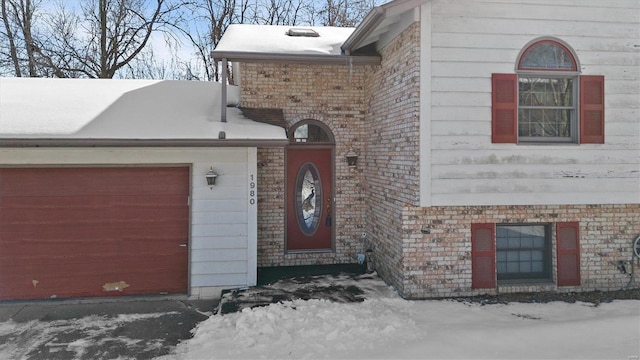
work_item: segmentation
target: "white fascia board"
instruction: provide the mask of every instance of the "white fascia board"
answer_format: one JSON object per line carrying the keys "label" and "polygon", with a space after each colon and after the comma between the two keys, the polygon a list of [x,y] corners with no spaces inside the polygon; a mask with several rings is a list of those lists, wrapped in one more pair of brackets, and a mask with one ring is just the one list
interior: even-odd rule
{"label": "white fascia board", "polygon": [[432,49],[431,34],[431,2],[423,4],[420,10],[420,89],[419,130],[420,134],[419,151],[419,171],[420,175],[419,188],[419,203],[420,207],[427,207],[432,205],[431,166],[431,123],[432,91],[431,86],[432,82],[431,57]]}
{"label": "white fascia board", "polygon": [[[374,8],[368,13],[360,24],[343,44],[341,47],[345,53],[350,53],[373,42],[377,41],[377,37],[383,37],[384,29],[408,13],[413,17],[414,12],[413,10],[418,8],[423,4],[427,2],[426,0],[397,0]],[[379,31],[382,27],[383,32]]]}
{"label": "white fascia board", "polygon": [[210,55],[216,60],[226,59],[233,62],[249,62],[258,63],[262,62],[277,63],[302,63],[325,64],[367,65],[379,65],[382,59],[378,56],[359,56],[337,55],[303,54],[277,53],[273,53],[234,51],[219,51],[213,50]]}
{"label": "white fascia board", "polygon": [[77,148],[83,147],[92,148],[106,147],[119,148],[169,147],[253,147],[257,146],[262,147],[283,147],[289,144],[289,140],[269,139],[94,139],[83,139],[79,138],[69,139],[35,138],[0,138],[0,148],[58,148],[62,147]]}

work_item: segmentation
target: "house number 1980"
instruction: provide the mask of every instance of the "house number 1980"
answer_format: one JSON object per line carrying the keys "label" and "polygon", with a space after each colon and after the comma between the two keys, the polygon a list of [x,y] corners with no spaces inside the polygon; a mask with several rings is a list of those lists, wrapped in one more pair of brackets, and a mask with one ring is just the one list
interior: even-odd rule
{"label": "house number 1980", "polygon": [[249,202],[252,206],[253,205],[256,203],[256,186],[255,179],[253,174],[250,175],[249,190]]}

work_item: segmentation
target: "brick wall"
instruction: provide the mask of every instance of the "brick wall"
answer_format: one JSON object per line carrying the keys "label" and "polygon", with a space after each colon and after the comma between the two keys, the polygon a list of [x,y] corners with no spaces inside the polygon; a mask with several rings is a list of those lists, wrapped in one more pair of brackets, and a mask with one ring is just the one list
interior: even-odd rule
{"label": "brick wall", "polygon": [[[444,297],[503,292],[546,291],[551,290],[564,291],[611,290],[623,288],[633,279],[635,287],[640,286],[640,266],[636,265],[634,278],[619,271],[616,265],[619,260],[628,261],[633,259],[632,241],[640,232],[640,205],[630,205],[495,206],[410,208],[405,209],[403,236],[405,240],[403,247],[404,260],[402,296],[410,298]],[[471,223],[543,223],[580,222],[581,274],[581,287],[557,287],[553,285],[510,285],[491,290],[471,290]],[[552,273],[555,282],[556,244],[555,229],[552,233]],[[431,234],[422,234],[421,229],[429,229]],[[631,266],[627,264],[627,270],[631,271]]]}
{"label": "brick wall", "polygon": [[364,251],[361,236],[364,226],[365,189],[363,167],[351,170],[346,163],[345,155],[352,147],[360,156],[359,162],[365,163],[363,132],[368,101],[365,84],[371,66],[332,65],[243,63],[241,67],[242,107],[282,108],[289,127],[302,120],[313,119],[324,123],[332,132],[335,139],[335,172],[334,176],[335,202],[335,215],[332,226],[335,230],[335,252],[325,253],[285,254],[285,149],[258,148],[258,266],[282,266],[339,263],[354,263],[356,254]]}
{"label": "brick wall", "polygon": [[368,207],[366,212],[368,237],[375,252],[377,270],[385,280],[401,291],[404,284],[402,280],[403,244],[404,236],[402,232],[403,207],[417,205],[419,198],[419,65],[419,24],[413,24],[381,51],[382,63],[370,77],[371,97],[367,126],[366,169]]}

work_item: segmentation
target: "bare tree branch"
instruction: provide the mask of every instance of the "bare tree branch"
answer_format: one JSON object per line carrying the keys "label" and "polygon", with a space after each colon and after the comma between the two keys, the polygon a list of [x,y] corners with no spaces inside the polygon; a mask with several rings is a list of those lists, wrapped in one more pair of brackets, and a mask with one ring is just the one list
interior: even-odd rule
{"label": "bare tree branch", "polygon": [[[355,26],[378,0],[108,0],[83,0],[78,7],[63,2],[41,14],[36,10],[41,0],[0,0],[3,19],[0,35],[0,74],[12,74],[16,76],[43,76],[109,78],[118,77],[165,77],[219,81],[222,70],[209,53],[217,46],[230,23],[241,23],[304,26],[318,25],[329,26]],[[152,44],[152,36],[165,36],[165,52],[170,51],[170,57],[156,58]],[[225,70],[230,83],[235,81],[230,67]]]}

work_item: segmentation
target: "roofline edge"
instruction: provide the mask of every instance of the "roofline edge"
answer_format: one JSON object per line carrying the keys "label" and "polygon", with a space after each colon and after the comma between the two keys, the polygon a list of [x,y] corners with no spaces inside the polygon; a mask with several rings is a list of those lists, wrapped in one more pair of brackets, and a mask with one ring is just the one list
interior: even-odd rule
{"label": "roofline edge", "polygon": [[341,47],[342,51],[347,54],[352,52],[360,47],[360,42],[367,38],[371,32],[375,30],[384,20],[388,16],[388,12],[399,11],[405,11],[410,8],[414,8],[425,2],[424,0],[394,0],[372,8],[362,21],[345,41]]}
{"label": "roofline edge", "polygon": [[383,21],[385,12],[384,8],[382,6],[378,6],[373,8],[364,18],[361,23],[345,41],[341,46],[341,49],[344,53],[349,54],[354,50],[355,46],[361,41],[374,29]]}
{"label": "roofline edge", "polygon": [[226,139],[222,140],[218,139],[174,139],[170,140],[162,139],[35,139],[0,139],[0,148],[48,148],[71,147],[76,148],[89,147],[130,147],[134,148],[147,147],[283,147],[289,144],[289,139]]}
{"label": "roofline edge", "polygon": [[338,55],[310,54],[293,54],[271,53],[245,52],[221,51],[212,50],[211,55],[217,62],[225,58],[230,61],[249,62],[276,62],[299,63],[334,64],[363,65],[379,65],[382,59],[378,56],[360,56]]}

